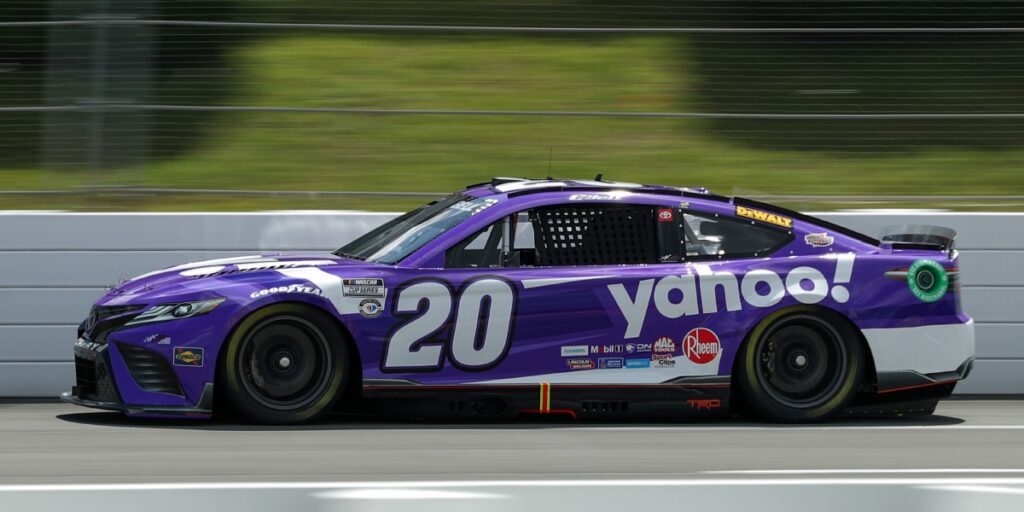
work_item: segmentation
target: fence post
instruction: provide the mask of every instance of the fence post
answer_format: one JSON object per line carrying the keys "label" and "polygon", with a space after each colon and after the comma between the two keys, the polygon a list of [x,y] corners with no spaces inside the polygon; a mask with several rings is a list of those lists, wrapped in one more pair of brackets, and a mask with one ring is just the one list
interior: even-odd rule
{"label": "fence post", "polygon": [[95,0],[95,10],[92,16],[92,37],[90,83],[90,95],[87,101],[90,105],[89,114],[89,167],[93,174],[93,179],[98,181],[104,164],[104,133],[108,47],[108,32],[109,0]]}

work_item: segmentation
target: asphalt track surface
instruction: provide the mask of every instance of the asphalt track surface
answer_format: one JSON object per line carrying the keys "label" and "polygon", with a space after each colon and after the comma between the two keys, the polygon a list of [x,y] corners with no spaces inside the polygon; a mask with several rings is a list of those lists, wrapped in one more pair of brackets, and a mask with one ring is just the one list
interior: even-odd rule
{"label": "asphalt track surface", "polygon": [[1024,511],[1024,401],[946,401],[932,418],[844,421],[808,426],[790,426],[726,421],[713,423],[603,424],[550,421],[489,424],[394,421],[339,416],[318,424],[294,428],[274,428],[212,422],[158,422],[127,419],[116,413],[96,412],[63,404],[0,404],[0,510],[115,512],[125,510],[210,512],[349,511],[582,511],[593,512],[707,510],[777,512],[811,511],[860,512],[866,510],[903,512]]}
{"label": "asphalt track surface", "polygon": [[374,482],[663,479],[703,480],[798,479],[1003,478],[1024,480],[1024,400],[990,401],[943,401],[933,417],[884,420],[848,420],[808,426],[777,425],[732,421],[677,423],[616,424],[563,421],[525,421],[498,424],[425,422],[336,417],[314,425],[284,428],[195,421],[159,422],[128,419],[117,413],[99,412],[65,404],[0,404],[0,487],[22,484],[301,482]]}

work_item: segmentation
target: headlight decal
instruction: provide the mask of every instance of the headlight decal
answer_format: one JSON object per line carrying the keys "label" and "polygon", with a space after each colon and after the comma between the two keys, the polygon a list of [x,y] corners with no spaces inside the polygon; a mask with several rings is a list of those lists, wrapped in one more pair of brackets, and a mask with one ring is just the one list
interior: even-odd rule
{"label": "headlight decal", "polygon": [[163,304],[151,307],[127,323],[126,326],[130,326],[174,320],[193,317],[207,313],[212,310],[225,301],[225,298],[221,298],[184,302]]}

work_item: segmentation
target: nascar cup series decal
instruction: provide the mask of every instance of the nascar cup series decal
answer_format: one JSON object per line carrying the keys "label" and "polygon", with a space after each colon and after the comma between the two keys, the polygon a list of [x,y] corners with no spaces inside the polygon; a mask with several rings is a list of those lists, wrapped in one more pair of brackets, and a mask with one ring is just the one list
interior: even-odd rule
{"label": "nascar cup series decal", "polygon": [[[843,284],[850,282],[855,258],[854,254],[842,254],[828,257],[836,260],[836,269],[831,288],[825,275],[817,269],[806,266],[796,267],[783,276],[771,270],[759,269],[748,272],[741,279],[729,271],[714,272],[709,265],[694,265],[696,274],[666,276],[659,279],[646,279],[639,282],[632,292],[623,284],[611,284],[607,288],[627,323],[624,339],[639,338],[652,301],[656,312],[666,319],[717,313],[720,306],[716,289],[723,289],[726,312],[742,311],[744,302],[751,307],[760,308],[773,307],[788,294],[802,304],[817,304],[829,296],[838,303],[846,303],[849,299],[849,291]],[[682,300],[675,302],[669,297],[674,293],[682,293]]]}
{"label": "nascar cup series decal", "polygon": [[354,279],[342,279],[343,284],[342,291],[343,296],[350,297],[385,298],[385,284],[383,279],[377,278],[356,278]]}

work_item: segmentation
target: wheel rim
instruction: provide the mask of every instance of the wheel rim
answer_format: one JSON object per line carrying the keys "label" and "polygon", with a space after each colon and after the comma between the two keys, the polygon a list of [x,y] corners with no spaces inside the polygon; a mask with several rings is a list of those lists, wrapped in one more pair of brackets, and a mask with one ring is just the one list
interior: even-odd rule
{"label": "wheel rim", "polygon": [[838,331],[828,323],[814,316],[800,315],[790,317],[774,326],[765,333],[757,347],[756,378],[769,396],[781,404],[793,408],[804,409],[816,407],[833,398],[846,379],[849,371],[847,362],[849,358],[846,348]]}
{"label": "wheel rim", "polygon": [[326,338],[318,328],[306,320],[295,316],[286,316],[270,319],[258,325],[243,339],[239,352],[237,364],[244,389],[252,399],[266,407],[281,411],[303,409],[320,398],[329,385],[332,370],[329,365],[331,350]]}

